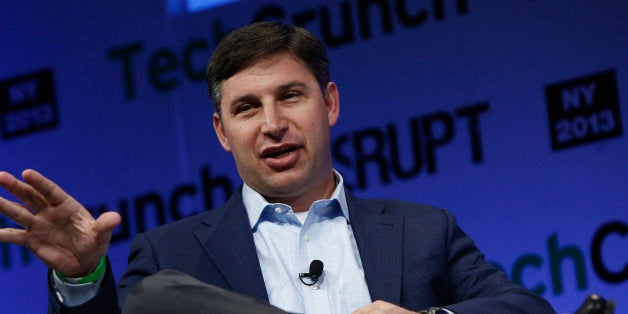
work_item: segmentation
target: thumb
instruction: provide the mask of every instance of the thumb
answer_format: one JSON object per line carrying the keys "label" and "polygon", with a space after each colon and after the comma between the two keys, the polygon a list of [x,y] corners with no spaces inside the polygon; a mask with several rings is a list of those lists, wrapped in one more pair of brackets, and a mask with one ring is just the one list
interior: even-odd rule
{"label": "thumb", "polygon": [[103,213],[95,222],[94,230],[97,235],[97,239],[96,239],[99,244],[106,244],[110,241],[111,235],[114,229],[120,224],[121,220],[121,216],[116,212],[112,211]]}

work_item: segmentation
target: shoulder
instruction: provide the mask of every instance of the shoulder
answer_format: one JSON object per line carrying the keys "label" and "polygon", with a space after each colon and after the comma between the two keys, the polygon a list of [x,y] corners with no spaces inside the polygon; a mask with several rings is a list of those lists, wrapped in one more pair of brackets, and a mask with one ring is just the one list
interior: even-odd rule
{"label": "shoulder", "polygon": [[413,202],[397,199],[368,199],[356,197],[352,195],[348,197],[348,207],[355,207],[357,213],[364,212],[361,208],[368,208],[369,211],[387,215],[402,216],[406,220],[416,220],[424,222],[435,222],[448,224],[456,221],[453,215],[449,210],[431,205]]}
{"label": "shoulder", "polygon": [[210,227],[219,223],[224,220],[226,216],[239,208],[243,208],[240,190],[237,190],[223,205],[191,216],[156,227],[143,233],[142,235],[148,238],[155,239],[161,239],[166,238],[166,240],[193,233],[200,228]]}
{"label": "shoulder", "polygon": [[414,213],[420,211],[426,213],[432,213],[442,211],[443,209],[435,206],[419,203],[398,199],[362,199],[365,201],[384,206],[388,210],[396,211],[400,213]]}
{"label": "shoulder", "polygon": [[203,224],[203,221],[210,220],[216,220],[211,217],[217,216],[218,212],[217,213],[215,209],[210,210],[184,218],[176,221],[170,222],[160,226],[151,229],[142,233],[148,237],[154,237],[162,235],[171,235],[175,233],[189,231],[197,229],[201,225]]}

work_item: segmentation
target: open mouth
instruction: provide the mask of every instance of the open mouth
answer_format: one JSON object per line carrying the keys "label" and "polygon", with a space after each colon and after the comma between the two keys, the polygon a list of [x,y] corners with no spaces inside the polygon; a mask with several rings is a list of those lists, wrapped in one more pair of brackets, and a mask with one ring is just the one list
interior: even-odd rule
{"label": "open mouth", "polygon": [[298,147],[287,147],[287,148],[274,151],[271,151],[266,153],[261,157],[266,158],[282,158],[288,156],[298,149]]}

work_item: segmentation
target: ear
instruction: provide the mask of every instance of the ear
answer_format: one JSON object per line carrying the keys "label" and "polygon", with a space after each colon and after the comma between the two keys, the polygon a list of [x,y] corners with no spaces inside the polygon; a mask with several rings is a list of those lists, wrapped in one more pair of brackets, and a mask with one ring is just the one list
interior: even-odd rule
{"label": "ear", "polygon": [[216,112],[214,112],[213,117],[213,123],[214,129],[220,143],[225,151],[230,152],[232,151],[224,129],[224,127],[219,114]]}
{"label": "ear", "polygon": [[325,95],[325,100],[328,118],[328,122],[330,127],[336,124],[339,116],[340,105],[339,94],[338,89],[335,83],[329,82],[326,87]]}

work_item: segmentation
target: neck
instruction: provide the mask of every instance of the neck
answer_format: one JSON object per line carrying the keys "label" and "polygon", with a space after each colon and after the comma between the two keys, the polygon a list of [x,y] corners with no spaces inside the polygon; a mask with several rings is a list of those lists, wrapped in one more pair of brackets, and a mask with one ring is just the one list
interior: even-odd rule
{"label": "neck", "polygon": [[336,186],[336,180],[333,171],[328,178],[323,184],[300,195],[283,197],[275,197],[263,196],[269,203],[283,203],[289,205],[294,212],[307,212],[313,203],[318,200],[330,198],[334,191]]}

